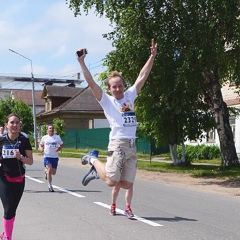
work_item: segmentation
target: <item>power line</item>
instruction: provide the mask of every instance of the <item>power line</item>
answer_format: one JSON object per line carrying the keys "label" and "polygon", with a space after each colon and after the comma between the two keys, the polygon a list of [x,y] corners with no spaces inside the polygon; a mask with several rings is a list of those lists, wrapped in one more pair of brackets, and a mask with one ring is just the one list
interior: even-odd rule
{"label": "power line", "polygon": [[30,84],[26,82],[24,86],[21,88],[24,89],[26,88],[24,87]]}
{"label": "power line", "polygon": [[[7,85],[12,84],[13,84],[14,80],[12,80],[4,84],[2,84],[2,87],[6,88]],[[16,87],[16,85],[20,85],[22,83],[17,83],[13,85]]]}
{"label": "power line", "polygon": [[[76,68],[78,69],[75,69],[65,72],[60,75],[59,74],[55,75],[48,75],[50,74],[43,75],[39,74],[35,74],[35,78],[36,76],[41,77],[48,77],[52,78],[56,77],[58,78],[75,77],[73,76],[77,74],[78,73],[82,73],[82,71],[80,71],[80,68]],[[89,68],[90,72],[91,70],[96,68],[102,66],[102,64],[99,64],[98,63],[102,62],[104,60],[99,60],[99,61],[92,63],[89,64]],[[11,73],[0,73],[0,75],[5,76],[20,76],[24,77],[30,75],[28,74]],[[96,65],[97,63],[98,65],[97,66],[93,66]],[[66,74],[68,75],[65,75]]]}
{"label": "power line", "polygon": [[[78,68],[64,73],[61,74],[68,74],[68,75],[60,76],[62,75],[54,75],[60,78],[63,77],[68,77],[72,75],[73,74],[69,74],[67,73],[73,73],[74,74],[75,72],[75,74],[79,72],[82,73],[82,71],[78,71],[81,69]],[[94,69],[98,67],[102,66],[102,64],[96,65],[98,66],[91,67],[91,66],[99,63],[103,61],[104,60],[100,60],[94,63],[90,63],[89,65],[89,67],[90,65],[89,70]]]}

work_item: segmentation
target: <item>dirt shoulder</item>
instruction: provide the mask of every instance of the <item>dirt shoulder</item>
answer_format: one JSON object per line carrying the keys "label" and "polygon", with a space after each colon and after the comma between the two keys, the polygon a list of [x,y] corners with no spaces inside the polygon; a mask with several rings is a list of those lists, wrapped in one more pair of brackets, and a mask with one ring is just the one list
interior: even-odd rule
{"label": "dirt shoulder", "polygon": [[[240,196],[240,180],[233,180],[213,178],[194,178],[187,174],[166,173],[154,172],[138,169],[136,178],[145,179],[151,181],[159,182],[171,185],[181,186],[189,188],[194,188],[195,190],[209,192],[229,195],[234,196]],[[60,158],[59,165],[64,164],[82,168],[89,168],[89,166],[83,166],[78,158]],[[43,161],[43,156],[34,152],[34,160]]]}
{"label": "dirt shoulder", "polygon": [[156,172],[152,172],[144,170],[138,170],[137,175],[139,178],[151,180],[156,182],[156,181],[172,185],[181,186],[189,188],[194,188],[195,190],[209,192],[229,195],[234,196],[240,196],[240,181],[238,180],[224,180],[216,178],[194,178],[187,174],[165,173]]}

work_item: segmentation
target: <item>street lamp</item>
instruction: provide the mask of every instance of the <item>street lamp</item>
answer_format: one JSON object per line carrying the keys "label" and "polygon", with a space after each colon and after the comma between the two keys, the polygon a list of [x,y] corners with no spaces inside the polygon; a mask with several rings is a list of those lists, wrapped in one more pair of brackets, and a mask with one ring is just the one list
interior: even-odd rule
{"label": "street lamp", "polygon": [[32,64],[32,60],[15,51],[11,49],[8,49],[12,52],[30,61],[31,65],[31,71],[32,87],[32,98],[33,108],[33,112],[34,128],[34,138],[35,148],[37,151],[38,147],[38,142],[37,140],[38,136],[37,131],[36,118],[36,114],[35,97],[34,80],[33,69]]}

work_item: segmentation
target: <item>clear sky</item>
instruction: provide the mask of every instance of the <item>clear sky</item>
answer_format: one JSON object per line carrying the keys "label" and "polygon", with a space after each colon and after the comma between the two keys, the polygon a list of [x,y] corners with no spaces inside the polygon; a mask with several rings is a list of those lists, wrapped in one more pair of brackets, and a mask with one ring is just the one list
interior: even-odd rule
{"label": "clear sky", "polygon": [[[0,76],[27,76],[31,77],[31,68],[30,61],[10,51],[11,49],[32,60],[34,77],[61,78],[65,78],[72,79],[77,72],[81,72],[77,61],[75,55],[76,50],[80,48],[87,48],[89,52],[85,60],[93,76],[103,71],[102,64],[102,60],[109,51],[113,50],[111,42],[103,38],[102,34],[107,33],[111,31],[109,20],[95,15],[93,11],[87,16],[83,13],[82,16],[74,17],[73,11],[69,9],[65,0],[0,0]],[[42,88],[41,84],[35,82],[35,89]],[[86,87],[86,83],[82,85]],[[9,87],[9,85],[1,87]]]}

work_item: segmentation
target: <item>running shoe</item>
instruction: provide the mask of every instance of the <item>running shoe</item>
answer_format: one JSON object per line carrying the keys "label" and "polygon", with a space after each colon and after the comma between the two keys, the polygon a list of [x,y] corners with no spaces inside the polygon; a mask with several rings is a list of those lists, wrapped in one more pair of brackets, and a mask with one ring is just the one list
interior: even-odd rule
{"label": "running shoe", "polygon": [[99,179],[99,177],[96,170],[94,166],[92,166],[90,170],[84,177],[82,181],[82,183],[84,186],[88,185],[89,182],[95,179]]}
{"label": "running shoe", "polygon": [[48,188],[50,192],[54,192],[54,190],[52,186],[48,186]]}
{"label": "running shoe", "polygon": [[133,212],[132,211],[130,207],[128,210],[127,208],[124,212],[125,216],[127,216],[129,218],[133,218],[134,216]]}
{"label": "running shoe", "polygon": [[111,206],[110,213],[109,211],[110,215],[115,216],[116,214],[116,207],[115,206]]}
{"label": "running shoe", "polygon": [[0,239],[1,240],[9,240],[9,237],[5,237],[4,234],[5,236],[4,231],[2,234],[1,232]]}
{"label": "running shoe", "polygon": [[90,161],[91,158],[96,158],[97,160],[99,152],[98,150],[92,150],[86,154],[82,156],[81,161],[83,165],[89,164],[92,165]]}

